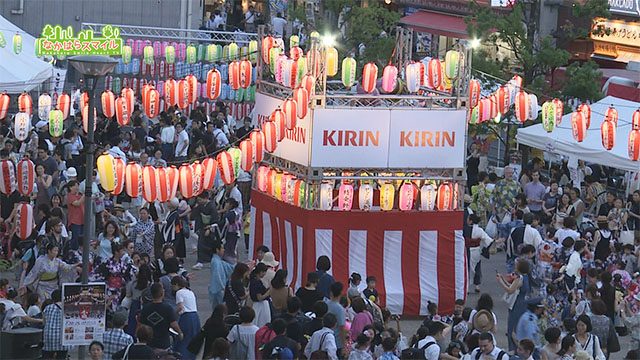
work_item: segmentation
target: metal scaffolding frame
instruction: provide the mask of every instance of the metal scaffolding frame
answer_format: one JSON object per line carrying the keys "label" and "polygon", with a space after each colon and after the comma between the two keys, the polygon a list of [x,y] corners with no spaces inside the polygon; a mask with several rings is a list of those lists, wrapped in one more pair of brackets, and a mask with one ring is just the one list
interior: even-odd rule
{"label": "metal scaffolding frame", "polygon": [[[144,26],[117,25],[109,24],[120,30],[120,36],[126,38],[136,38],[166,40],[173,40],[199,42],[213,42],[247,44],[252,40],[258,40],[258,33],[218,31],[170,28],[150,27]],[[84,30],[88,29],[91,30],[96,34],[101,34],[103,26],[108,24],[82,22],[81,28]]]}

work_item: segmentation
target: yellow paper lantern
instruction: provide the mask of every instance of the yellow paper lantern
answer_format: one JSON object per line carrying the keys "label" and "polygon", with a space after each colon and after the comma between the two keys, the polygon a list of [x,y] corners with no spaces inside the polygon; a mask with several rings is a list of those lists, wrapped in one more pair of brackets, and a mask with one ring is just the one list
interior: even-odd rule
{"label": "yellow paper lantern", "polygon": [[97,166],[98,174],[101,186],[106,191],[110,192],[114,190],[116,185],[115,166],[115,162],[113,156],[106,152],[98,157],[97,162]]}
{"label": "yellow paper lantern", "polygon": [[392,210],[393,208],[395,197],[395,187],[391,184],[383,184],[380,188],[380,206],[381,210],[388,211]]}
{"label": "yellow paper lantern", "polygon": [[330,47],[326,49],[326,70],[327,76],[334,76],[337,74],[338,70],[338,52],[335,47]]}

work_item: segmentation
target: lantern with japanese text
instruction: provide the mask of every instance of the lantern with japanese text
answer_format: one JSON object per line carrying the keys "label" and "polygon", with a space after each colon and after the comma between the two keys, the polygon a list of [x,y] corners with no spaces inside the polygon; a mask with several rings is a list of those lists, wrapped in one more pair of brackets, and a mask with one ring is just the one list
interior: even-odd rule
{"label": "lantern with japanese text", "polygon": [[18,225],[16,229],[16,234],[21,240],[25,240],[31,237],[33,231],[35,227],[33,208],[30,204],[26,203],[19,203],[16,209],[15,218]]}
{"label": "lantern with japanese text", "polygon": [[15,115],[14,120],[14,132],[15,138],[19,141],[25,141],[29,135],[29,133],[31,130],[31,122],[30,117],[26,112],[20,112]]}
{"label": "lantern with japanese text", "polygon": [[241,141],[239,145],[239,149],[240,149],[242,153],[241,164],[240,166],[244,171],[249,172],[252,170],[254,161],[253,160],[253,147],[250,139],[246,139]]}
{"label": "lantern with japanese text", "polygon": [[276,125],[273,121],[268,121],[263,124],[263,131],[265,140],[264,145],[265,150],[270,153],[274,152],[277,146],[277,130]]}
{"label": "lantern with japanese text", "polygon": [[300,87],[293,91],[293,99],[297,106],[297,118],[301,119],[305,118],[307,114],[308,108],[309,99],[309,95],[305,89]]}
{"label": "lantern with japanese text", "polygon": [[530,106],[530,102],[531,98],[525,91],[519,91],[516,96],[515,101],[515,114],[517,119],[522,123],[529,119]]}
{"label": "lantern with japanese text", "polygon": [[382,82],[382,87],[381,85],[383,91],[388,93],[392,92],[395,88],[397,83],[398,70],[396,66],[389,64],[383,69]]}
{"label": "lantern with japanese text", "polygon": [[130,121],[130,113],[127,101],[122,96],[116,99],[115,103],[116,117],[117,121],[120,126],[127,126]]}
{"label": "lantern with japanese text", "polygon": [[193,45],[189,45],[186,49],[186,63],[189,64],[195,64],[197,60],[197,48]]}
{"label": "lantern with japanese text", "polygon": [[124,189],[125,183],[125,175],[126,165],[123,159],[118,158],[114,158],[115,180],[115,186],[113,192],[112,190],[113,195],[117,195],[121,194]]}
{"label": "lantern with japanese text", "polygon": [[208,190],[212,189],[215,183],[215,179],[217,172],[218,167],[217,162],[214,158],[205,158],[202,163],[203,171],[203,175],[202,186],[203,190]]}
{"label": "lantern with japanese text", "polygon": [[557,98],[552,100],[555,106],[555,108],[556,126],[558,126],[561,124],[563,115],[564,115],[564,106],[563,102],[559,99],[558,100]]}
{"label": "lantern with japanese text", "polygon": [[289,52],[290,58],[294,60],[295,61],[299,59],[304,54],[302,49],[301,48],[296,46],[297,47],[291,47]]}
{"label": "lantern with japanese text", "polygon": [[290,99],[286,99],[283,103],[283,112],[285,116],[285,120],[284,122],[287,129],[291,130],[296,127],[297,115],[297,105],[295,100]]}
{"label": "lantern with japanese text", "polygon": [[158,198],[157,189],[156,170],[153,166],[145,165],[142,171],[142,195],[145,201],[152,203]]}
{"label": "lantern with japanese text", "polygon": [[105,191],[110,192],[114,190],[116,184],[115,175],[115,164],[114,157],[106,152],[98,157],[97,162],[97,168],[99,180],[102,187]]}
{"label": "lantern with japanese text", "polygon": [[36,174],[35,173],[35,166],[33,162],[26,157],[18,162],[17,167],[17,191],[23,196],[29,196],[33,192]]}
{"label": "lantern with japanese text", "polygon": [[[632,129],[629,134],[628,145],[628,154],[630,159],[637,162],[640,158],[640,130],[636,129]],[[3,190],[2,192],[6,194]],[[4,165],[3,168],[4,170]]]}
{"label": "lantern with japanese text", "polygon": [[71,106],[71,100],[69,95],[63,92],[58,98],[57,103],[57,108],[62,111],[63,115],[63,120],[67,118],[69,115],[70,108]]}
{"label": "lantern with japanese text", "polygon": [[173,106],[177,104],[178,102],[178,83],[173,79],[169,79],[165,81],[164,86],[164,92],[165,102],[166,102],[168,106]]}
{"label": "lantern with japanese text", "polygon": [[306,90],[309,97],[313,96],[315,93],[315,81],[316,81],[314,76],[309,74],[305,74],[302,78],[300,82],[300,87],[304,88]]}
{"label": "lantern with japanese text", "polygon": [[435,209],[436,201],[436,197],[437,193],[436,188],[433,184],[426,184],[422,186],[420,191],[421,199],[420,209],[423,211],[432,211]]}
{"label": "lantern with japanese text", "polygon": [[154,51],[152,46],[145,46],[144,49],[143,58],[144,64],[149,65],[153,65],[154,63]]}
{"label": "lantern with japanese text", "polygon": [[306,75],[308,71],[307,66],[307,58],[305,57],[300,57],[296,62],[296,66],[295,83],[293,87],[291,88],[301,86],[302,78]]}
{"label": "lantern with japanese text", "polygon": [[399,190],[399,206],[400,210],[404,211],[408,211],[413,210],[415,197],[415,192],[416,190],[414,185],[410,183],[404,183]]}
{"label": "lantern with japanese text", "polygon": [[615,145],[616,129],[617,125],[611,120],[606,120],[602,121],[601,128],[601,138],[603,147],[607,150],[611,150]]}
{"label": "lantern with japanese text", "polygon": [[199,85],[196,76],[192,75],[188,75],[184,78],[188,85],[188,101],[190,104],[194,104],[198,98],[198,87]]}
{"label": "lantern with japanese text", "polygon": [[546,101],[542,106],[542,123],[543,127],[546,132],[550,133],[554,130],[556,125],[555,108],[555,104],[551,101]]}
{"label": "lantern with japanese text", "polygon": [[539,108],[537,97],[535,94],[529,94],[529,105],[528,118],[529,120],[533,120],[537,119]]}
{"label": "lantern with japanese text", "polygon": [[133,89],[129,87],[122,88],[121,95],[126,101],[130,113],[132,112],[135,106],[135,93]]}
{"label": "lantern with japanese text", "polygon": [[126,165],[125,172],[125,191],[128,196],[134,199],[142,195],[142,167],[138,164],[134,162],[130,162]]}
{"label": "lantern with japanese text", "polygon": [[496,99],[498,107],[498,111],[501,115],[505,115],[509,109],[510,105],[511,107],[511,102],[510,93],[507,87],[505,86],[501,86],[496,92]]}
{"label": "lantern with japanese text", "polygon": [[490,111],[490,118],[493,119],[497,118],[500,113],[499,114],[498,108],[497,97],[495,94],[491,94],[488,98],[489,99]]}
{"label": "lantern with japanese text", "polygon": [[371,93],[375,90],[376,86],[378,71],[378,66],[374,63],[370,62],[365,65],[362,72],[362,86],[365,92]]}
{"label": "lantern with japanese text", "polygon": [[206,91],[207,97],[211,100],[215,100],[220,96],[222,80],[221,82],[221,75],[219,71],[215,69],[211,69],[207,74],[206,87]]}
{"label": "lantern with japanese text", "polygon": [[471,109],[475,108],[478,104],[480,100],[481,89],[481,85],[479,80],[475,79],[471,79],[469,82],[469,101],[468,108]]}
{"label": "lantern with japanese text", "polygon": [[328,183],[322,183],[320,186],[320,209],[325,211],[332,210],[333,206],[333,185]]}
{"label": "lantern with japanese text", "polygon": [[234,90],[236,90],[241,87],[240,86],[240,62],[238,61],[234,61],[230,63],[229,62],[228,71],[228,83],[230,87]]}
{"label": "lantern with japanese text", "polygon": [[167,168],[163,168],[165,172],[165,176],[168,182],[168,200],[175,198],[176,196],[179,184],[179,170],[173,165]]}
{"label": "lantern with japanese text", "polygon": [[7,116],[10,100],[9,94],[3,93],[1,94],[0,95],[0,120],[4,119]]}
{"label": "lantern with japanese text", "polygon": [[638,129],[640,129],[640,109],[637,110],[636,109],[632,115],[632,122],[631,120],[632,128],[633,130]]}
{"label": "lantern with japanese text", "polygon": [[459,51],[453,50],[448,50],[445,55],[445,65],[444,72],[445,76],[449,79],[455,79],[459,76],[460,62],[461,55]]}
{"label": "lantern with japanese text", "polygon": [[586,135],[588,128],[586,122],[586,120],[581,111],[577,111],[572,113],[571,118],[572,133],[574,138],[577,142],[582,142]]}
{"label": "lantern with japanese text", "polygon": [[249,136],[251,142],[252,148],[253,161],[256,163],[260,163],[262,160],[264,155],[265,137],[261,130],[253,130]]}
{"label": "lantern with japanese text", "polygon": [[618,111],[611,105],[607,110],[605,114],[605,121],[612,121],[617,127],[618,121]]}
{"label": "lantern with japanese text", "polygon": [[481,123],[487,121],[491,119],[491,106],[492,108],[491,100],[488,98],[484,98],[479,101],[479,102],[477,106],[478,110],[478,115],[479,117],[478,122]]}
{"label": "lantern with japanese text", "polygon": [[427,66],[428,80],[427,86],[433,89],[438,89],[442,84],[442,65],[439,59],[435,58],[429,61]]}
{"label": "lantern with japanese text", "polygon": [[419,63],[408,63],[405,68],[405,74],[407,90],[411,93],[415,93],[419,90],[421,83],[421,68]]}
{"label": "lantern with japanese text", "polygon": [[252,77],[252,67],[251,62],[247,60],[244,60],[240,62],[239,67],[239,86],[242,88],[246,89],[251,85]]}
{"label": "lantern with japanese text", "polygon": [[588,129],[590,128],[591,116],[591,110],[590,105],[584,103],[579,106],[578,107],[577,111],[581,113],[584,120],[586,124],[586,128]]}
{"label": "lantern with japanese text", "polygon": [[101,96],[102,110],[106,118],[111,118],[116,115],[115,114],[115,97],[114,93],[110,90],[105,90],[102,94]]}
{"label": "lantern with japanese text", "polygon": [[345,57],[342,62],[341,77],[342,82],[345,87],[349,87],[353,86],[356,80],[356,67],[357,63],[355,59],[351,57]]}
{"label": "lantern with japanese text", "polygon": [[280,117],[281,116],[274,118],[275,119],[271,122],[276,125],[276,140],[279,142],[283,140],[286,134],[286,128],[284,116]]}
{"label": "lantern with japanese text", "polygon": [[256,180],[257,178],[257,186],[260,191],[264,192],[267,190],[267,186],[268,178],[269,168],[265,166],[260,166],[257,171]]}
{"label": "lantern with japanese text", "polygon": [[123,63],[125,64],[129,64],[131,61],[132,54],[132,50],[131,46],[125,45],[123,46],[122,47],[122,54],[121,58]]}
{"label": "lantern with japanese text", "polygon": [[5,160],[0,160],[0,191],[2,194],[9,195],[16,190],[16,175],[15,166],[12,160],[7,159]]}
{"label": "lantern with japanese text", "polygon": [[43,94],[38,97],[38,117],[42,120],[46,121],[49,117],[49,113],[51,109],[52,103],[52,99],[50,95],[46,93]]}
{"label": "lantern with japanese text", "polygon": [[338,209],[342,211],[351,211],[353,203],[354,191],[353,185],[344,183],[342,183],[339,188],[338,203]]}
{"label": "lantern with japanese text", "polygon": [[[193,197],[195,193],[194,184],[194,179],[193,168],[188,164],[182,164],[179,169],[179,186],[180,192],[185,198],[189,198]],[[161,194],[158,196],[161,197]],[[156,173],[156,177],[158,176]],[[158,171],[159,169],[155,170]],[[161,193],[161,191],[158,192]]]}
{"label": "lantern with japanese text", "polygon": [[272,47],[269,51],[269,58],[268,62],[270,69],[271,73],[275,75],[276,73],[276,63],[281,54],[281,49],[276,47]]}
{"label": "lantern with japanese text", "polygon": [[176,55],[176,51],[174,46],[170,45],[169,45],[165,47],[165,59],[167,64],[173,64],[175,63]]}
{"label": "lantern with japanese text", "polygon": [[82,109],[86,106],[88,106],[89,98],[89,94],[86,92],[82,92],[81,96],[80,97],[80,108]]}
{"label": "lantern with japanese text", "polygon": [[269,64],[270,62],[269,57],[270,51],[274,44],[274,40],[272,36],[267,36],[262,39],[261,48],[261,52],[264,63],[265,63]]}
{"label": "lantern with japanese text", "polygon": [[63,126],[64,126],[63,112],[59,110],[52,110],[49,114],[49,132],[52,137],[62,137],[64,130]]}
{"label": "lantern with japanese text", "polygon": [[388,211],[392,210],[394,205],[395,197],[395,189],[393,184],[387,183],[380,186],[380,206],[381,210]]}
{"label": "lantern with japanese text", "polygon": [[13,45],[13,51],[16,55],[21,53],[23,48],[22,37],[22,35],[21,34],[17,32],[18,33],[14,34],[12,43]]}
{"label": "lantern with japanese text", "polygon": [[237,43],[233,42],[228,45],[229,52],[228,56],[230,61],[238,60],[239,58],[239,47]]}
{"label": "lantern with japanese text", "polygon": [[258,42],[255,40],[250,40],[248,46],[248,59],[254,64],[256,63],[258,54]]}
{"label": "lantern with japanese text", "polygon": [[190,87],[187,81],[183,79],[179,81],[178,82],[178,91],[177,104],[178,108],[182,109],[186,109],[189,105],[189,99]]}
{"label": "lantern with japanese text", "polygon": [[224,184],[232,184],[235,180],[235,175],[233,162],[231,154],[227,151],[221,151],[217,156],[217,161],[220,174],[222,180]]}
{"label": "lantern with japanese text", "polygon": [[325,51],[326,51],[326,72],[327,76],[331,76],[331,77],[336,75],[338,71],[338,52],[335,47],[327,47]]}
{"label": "lantern with japanese text", "polygon": [[454,206],[454,188],[452,184],[448,182],[444,182],[438,187],[437,198],[437,207],[439,211],[446,211],[453,210]]}
{"label": "lantern with japanese text", "polygon": [[32,113],[32,107],[33,105],[31,96],[28,93],[24,92],[18,97],[18,106],[19,112],[27,113],[29,115],[33,114]]}
{"label": "lantern with japanese text", "polygon": [[145,113],[148,118],[152,119],[158,116],[160,112],[160,96],[158,90],[154,89],[149,89],[146,93],[143,99],[143,105]]}
{"label": "lantern with japanese text", "polygon": [[373,199],[374,191],[372,185],[368,184],[361,184],[358,191],[359,203],[359,209],[365,211],[369,211],[373,205]]}
{"label": "lantern with japanese text", "polygon": [[[171,198],[171,182],[169,176],[169,169],[161,167],[159,168],[155,168],[155,180],[156,196],[156,200],[160,202],[168,202]],[[187,192],[186,196],[181,189],[181,193],[184,198],[190,198],[194,194]],[[179,174],[180,186],[182,182],[182,174]],[[193,191],[193,187],[189,187],[191,188],[187,191]],[[186,167],[190,167],[187,165],[184,165],[180,168]],[[190,171],[189,169],[186,170]]]}

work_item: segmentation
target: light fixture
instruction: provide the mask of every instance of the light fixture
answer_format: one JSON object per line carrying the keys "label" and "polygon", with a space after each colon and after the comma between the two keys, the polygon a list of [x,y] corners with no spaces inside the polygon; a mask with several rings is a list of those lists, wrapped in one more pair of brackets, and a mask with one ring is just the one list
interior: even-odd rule
{"label": "light fixture", "polygon": [[479,47],[481,43],[481,40],[476,38],[475,38],[471,40],[469,44],[472,49],[475,49]]}
{"label": "light fixture", "polygon": [[392,2],[392,0],[384,0],[384,1],[386,5],[390,5]]}
{"label": "light fixture", "polygon": [[93,55],[79,55],[68,58],[68,61],[75,69],[83,75],[89,77],[105,76],[107,74],[111,72],[118,62],[116,59],[107,56]]}
{"label": "light fixture", "polygon": [[334,36],[330,34],[326,34],[322,36],[321,41],[322,45],[325,47],[333,47],[335,44],[335,36]]}

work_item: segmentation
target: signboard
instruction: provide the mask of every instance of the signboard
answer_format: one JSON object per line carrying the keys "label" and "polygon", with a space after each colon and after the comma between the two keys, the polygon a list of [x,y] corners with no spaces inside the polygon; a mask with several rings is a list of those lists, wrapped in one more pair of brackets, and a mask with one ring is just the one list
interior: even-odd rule
{"label": "signboard", "polygon": [[602,27],[605,31],[600,31],[596,34],[591,33],[591,38],[595,40],[634,47],[640,47],[640,23],[631,23],[620,21],[600,19],[596,21],[594,27]]}
{"label": "signboard", "polygon": [[[291,130],[285,130],[285,137],[278,145],[273,155],[305,166],[309,166],[309,149],[311,142],[311,112],[310,108],[305,118],[301,119],[297,119],[295,128]],[[253,111],[252,124],[256,129],[268,119],[272,112],[278,107],[282,105],[283,100],[260,93],[256,93],[255,104]]]}
{"label": "signboard", "polygon": [[81,30],[76,37],[73,33],[73,28],[69,25],[65,30],[59,25],[53,26],[45,24],[41,36],[35,40],[36,56],[53,55],[61,55],[65,56],[74,55],[121,55],[123,42],[120,36],[120,29],[107,25],[102,28],[101,37],[94,37],[93,30]]}
{"label": "signboard", "polygon": [[340,109],[319,109],[314,112],[311,167],[351,168],[462,168],[464,164],[466,115],[465,111],[449,111],[423,110],[351,109],[347,111]]}
{"label": "signboard", "polygon": [[608,0],[610,12],[614,14],[620,14],[633,17],[640,17],[640,0]]}
{"label": "signboard", "polygon": [[105,283],[91,283],[84,285],[76,283],[64,283],[62,287],[63,311],[63,320],[62,324],[63,332],[62,346],[88,345],[95,340],[102,341],[106,323],[106,306],[105,295],[106,287]]}
{"label": "signboard", "polygon": [[388,164],[389,168],[460,168],[464,167],[466,114],[465,110],[449,111],[423,110],[391,110],[390,115],[390,132]]}

